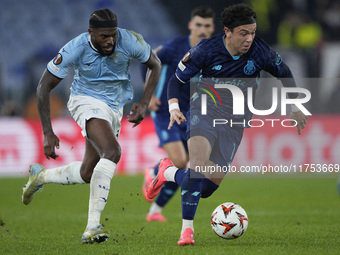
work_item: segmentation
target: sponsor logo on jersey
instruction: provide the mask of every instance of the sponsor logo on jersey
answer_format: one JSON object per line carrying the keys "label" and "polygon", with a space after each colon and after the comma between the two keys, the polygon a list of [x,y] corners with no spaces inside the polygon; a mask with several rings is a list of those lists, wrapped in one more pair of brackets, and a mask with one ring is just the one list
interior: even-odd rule
{"label": "sponsor logo on jersey", "polygon": [[178,68],[182,71],[183,71],[187,68],[186,67],[182,62],[181,60],[178,65]]}
{"label": "sponsor logo on jersey", "polygon": [[61,54],[59,52],[53,60],[53,62],[55,65],[59,65],[62,61],[63,59]]}
{"label": "sponsor logo on jersey", "polygon": [[221,70],[222,69],[222,65],[216,65],[212,67],[212,70]]}
{"label": "sponsor logo on jersey", "polygon": [[248,62],[247,60],[247,64],[244,68],[244,73],[247,75],[251,75],[255,73],[256,69],[255,65],[254,65],[253,61],[249,60]]}
{"label": "sponsor logo on jersey", "polygon": [[228,79],[223,79],[212,77],[212,81],[216,84],[228,84],[233,85],[239,87],[243,87],[247,84],[246,81],[239,79],[232,79],[234,80]]}

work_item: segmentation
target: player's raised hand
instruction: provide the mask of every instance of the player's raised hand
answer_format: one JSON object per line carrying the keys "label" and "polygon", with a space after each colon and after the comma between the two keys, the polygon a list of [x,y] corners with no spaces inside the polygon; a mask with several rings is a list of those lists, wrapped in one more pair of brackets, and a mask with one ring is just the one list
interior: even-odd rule
{"label": "player's raised hand", "polygon": [[[133,126],[133,128],[140,124],[143,119],[144,119],[147,109],[147,104],[142,102],[138,102],[133,104],[131,109],[130,111],[130,115],[128,115],[128,119],[127,120],[132,123],[136,123]],[[132,114],[136,113],[135,114],[135,115]]]}
{"label": "player's raised hand", "polygon": [[178,109],[174,109],[170,111],[170,122],[168,128],[169,131],[173,125],[175,121],[180,125],[182,123],[186,121],[186,119],[182,112]]}
{"label": "player's raised hand", "polygon": [[59,149],[59,138],[52,132],[48,132],[44,134],[44,153],[45,157],[49,160],[50,158],[55,159],[60,156],[55,153],[55,148]]}
{"label": "player's raised hand", "polygon": [[299,135],[301,135],[301,129],[304,129],[307,123],[307,119],[308,117],[301,111],[297,111],[299,112],[291,112],[290,118],[296,121],[296,123],[293,121],[291,121],[291,125],[294,126],[297,122],[297,130]]}
{"label": "player's raised hand", "polygon": [[150,100],[150,102],[148,108],[151,111],[156,111],[158,110],[160,105],[161,105],[161,102],[159,98],[158,98],[154,95],[153,95]]}

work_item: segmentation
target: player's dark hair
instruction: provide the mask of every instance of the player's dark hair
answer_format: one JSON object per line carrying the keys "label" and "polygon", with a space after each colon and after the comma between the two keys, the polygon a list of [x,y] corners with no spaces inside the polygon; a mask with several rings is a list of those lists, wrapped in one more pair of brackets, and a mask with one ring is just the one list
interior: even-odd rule
{"label": "player's dark hair", "polygon": [[116,27],[117,25],[117,15],[107,8],[103,9],[102,9],[94,11],[91,15],[89,21],[90,28],[98,28],[98,24],[115,24]]}
{"label": "player's dark hair", "polygon": [[191,19],[197,16],[204,18],[211,18],[215,19],[215,14],[213,10],[209,7],[205,6],[199,6],[195,8],[191,11]]}
{"label": "player's dark hair", "polygon": [[242,20],[250,19],[254,19],[255,20],[257,16],[255,11],[247,5],[245,4],[237,4],[225,8],[221,14],[221,22],[224,27],[233,28],[232,25],[236,22]]}

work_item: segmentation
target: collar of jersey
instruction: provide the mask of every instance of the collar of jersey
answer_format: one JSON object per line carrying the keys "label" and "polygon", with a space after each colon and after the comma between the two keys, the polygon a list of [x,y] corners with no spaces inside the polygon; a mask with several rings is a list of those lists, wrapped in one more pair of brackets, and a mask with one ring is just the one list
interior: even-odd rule
{"label": "collar of jersey", "polygon": [[94,51],[98,52],[98,51],[94,46],[91,41],[91,38],[89,34],[88,37],[88,41],[90,45],[90,46]]}
{"label": "collar of jersey", "polygon": [[225,34],[222,39],[223,41],[223,45],[224,43],[225,48],[233,59],[233,60],[237,60],[241,57],[239,56],[232,56],[228,49],[227,48],[225,44],[225,39],[224,41],[225,37]]}

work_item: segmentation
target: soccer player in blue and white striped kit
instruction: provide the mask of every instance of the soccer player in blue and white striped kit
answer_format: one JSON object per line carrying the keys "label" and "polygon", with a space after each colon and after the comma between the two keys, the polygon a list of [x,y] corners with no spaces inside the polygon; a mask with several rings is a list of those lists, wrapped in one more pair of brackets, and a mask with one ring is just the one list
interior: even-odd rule
{"label": "soccer player in blue and white striped kit", "polygon": [[[263,70],[280,79],[285,87],[296,87],[291,71],[278,54],[274,51],[261,39],[255,36],[256,28],[256,13],[248,6],[244,4],[237,4],[224,9],[221,15],[221,21],[224,26],[224,33],[202,41],[188,52],[184,58],[179,62],[176,72],[169,81],[168,92],[170,118],[169,129],[175,121],[179,124],[186,121],[186,118],[180,110],[178,103],[179,96],[183,86],[187,82],[200,70],[203,78],[210,78],[215,80],[223,78],[242,81],[234,83],[245,93],[250,86],[255,91],[258,85],[257,80],[260,76],[260,71]],[[198,88],[198,94],[191,99],[187,125],[187,130],[190,164],[188,172],[178,168],[168,159],[162,159],[158,174],[148,186],[147,194],[150,199],[157,195],[164,183],[169,182],[176,182],[181,188],[182,214],[182,229],[178,245],[194,244],[194,232],[193,221],[200,198],[208,198],[218,188],[223,179],[226,172],[202,172],[197,171],[203,166],[226,166],[230,165],[241,141],[244,128],[240,124],[242,119],[246,124],[252,115],[247,106],[243,115],[233,116],[233,100],[231,94],[226,91],[224,95],[220,94],[223,105],[215,105],[212,99],[208,97],[207,106],[211,114],[205,115],[201,114],[201,96]],[[298,132],[305,127],[307,116],[297,108],[292,108],[291,119],[296,120]],[[220,119],[222,115],[226,119],[233,119],[239,126],[219,125],[213,128],[212,119]],[[298,93],[290,93],[289,97],[298,98]]]}
{"label": "soccer player in blue and white striped kit", "polygon": [[63,46],[55,58],[49,62],[38,85],[37,94],[38,108],[44,135],[44,153],[47,159],[55,159],[59,156],[55,153],[55,148],[59,149],[59,140],[53,131],[50,116],[50,103],[49,96],[52,89],[56,87],[67,74],[70,68],[74,68],[75,73],[70,96],[67,106],[72,116],[81,128],[86,141],[85,155],[82,162],[73,162],[68,165],[50,169],[46,169],[38,163],[31,165],[29,180],[23,191],[23,203],[27,205],[32,201],[34,193],[47,183],[71,184],[84,183],[90,183],[90,194],[87,226],[82,237],[82,243],[105,242],[109,236],[108,232],[103,229],[99,219],[106,204],[110,188],[110,183],[121,155],[121,151],[118,140],[123,112],[123,107],[127,101],[132,99],[133,94],[130,79],[129,66],[131,58],[135,58],[148,67],[149,71],[144,92],[141,101],[133,104],[128,121],[134,123],[133,127],[137,126],[144,118],[151,97],[157,85],[161,69],[161,64],[158,58],[140,34],[117,27],[117,16],[110,9],[101,9],[93,12],[90,17],[88,32],[80,35]]}

